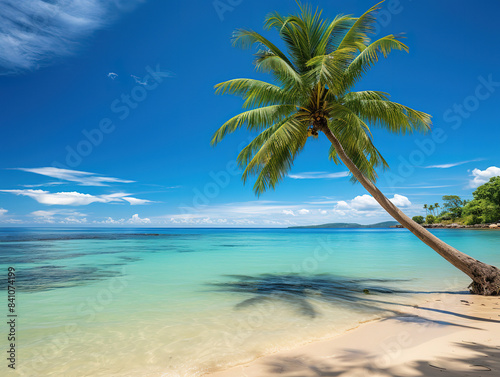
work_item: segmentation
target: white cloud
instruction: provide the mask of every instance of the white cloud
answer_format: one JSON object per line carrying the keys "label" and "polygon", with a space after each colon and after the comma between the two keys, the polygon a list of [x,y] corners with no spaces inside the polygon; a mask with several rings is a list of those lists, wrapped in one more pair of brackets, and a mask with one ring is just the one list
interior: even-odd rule
{"label": "white cloud", "polygon": [[296,211],[285,209],[287,210],[282,210],[282,213],[286,215],[294,216],[301,215],[306,215],[310,213],[311,211],[307,209],[300,209]]}
{"label": "white cloud", "polygon": [[500,176],[500,168],[495,166],[491,166],[484,170],[477,169],[477,168],[472,171],[472,176],[474,177],[469,183],[470,188],[476,188],[489,181],[489,179],[496,176]]}
{"label": "white cloud", "polygon": [[[376,211],[381,209],[381,207],[378,203],[371,195],[365,194],[366,195],[357,196],[353,199],[348,202],[344,201],[339,201],[333,210],[345,212],[344,214],[348,211],[355,211],[363,212]],[[411,201],[406,197],[401,195],[395,194],[393,198],[389,200],[397,206],[401,208],[407,208],[411,206]]]}
{"label": "white cloud", "polygon": [[129,202],[130,205],[145,205],[143,204],[153,203],[152,201],[143,199],[136,198],[129,196],[132,194],[124,193],[113,193],[115,194],[100,195],[99,198],[103,199],[105,203],[106,202],[124,201]]}
{"label": "white cloud", "polygon": [[2,223],[15,224],[22,224],[25,222],[21,220],[20,219],[6,218],[0,218],[0,222]]}
{"label": "white cloud", "polygon": [[169,214],[150,219],[155,223],[161,224],[204,225],[208,224],[215,225],[222,224],[228,226],[289,226],[301,224],[313,224],[320,217],[324,220],[326,215],[331,212],[314,206],[304,206],[308,203],[296,204],[292,204],[284,202],[268,201],[259,200],[255,201],[230,203],[220,205],[192,207],[182,207],[183,214]]}
{"label": "white cloud", "polygon": [[60,221],[59,222],[59,223],[64,224],[83,224],[87,223],[87,219],[85,218],[67,217]]}
{"label": "white cloud", "polygon": [[98,195],[98,196],[76,192],[63,192],[51,193],[47,191],[41,190],[23,189],[25,190],[0,190],[2,192],[11,193],[17,195],[27,196],[42,204],[53,205],[71,205],[75,206],[86,205],[97,202],[100,203],[121,202],[126,201],[132,205],[139,204],[145,204],[151,201],[135,198],[128,196],[132,194],[123,193],[119,193],[104,195]]}
{"label": "white cloud", "polygon": [[21,1],[17,0],[3,0],[1,5],[2,9],[0,16],[0,65],[3,69],[3,73],[16,73],[28,70],[33,70],[47,64],[56,57],[68,55],[75,51],[79,45],[79,41],[90,35],[95,31],[108,25],[126,6],[130,8],[139,3],[140,0],[119,1],[115,0],[56,0],[52,1],[40,0]]}
{"label": "white cloud", "polygon": [[376,210],[380,208],[380,206],[372,196],[366,194],[364,195],[358,196],[353,199],[350,203],[350,207],[360,211],[367,211]]}
{"label": "white cloud", "polygon": [[148,80],[147,78],[143,81],[138,77],[134,75],[131,75],[131,76],[137,84],[145,86],[148,85]]}
{"label": "white cloud", "polygon": [[10,193],[17,195],[28,196],[43,204],[54,205],[86,205],[94,202],[99,201],[99,198],[89,194],[84,194],[76,192],[65,192],[51,193],[47,191],[39,190],[25,189],[27,190],[0,190],[0,191]]}
{"label": "white cloud", "polygon": [[122,199],[128,202],[132,205],[141,205],[149,203],[151,203],[151,201],[147,200],[124,196]]}
{"label": "white cloud", "polygon": [[127,219],[115,219],[111,217],[108,217],[104,220],[99,221],[95,220],[92,222],[95,224],[116,225],[125,225],[129,224],[134,225],[151,224],[152,223],[151,219],[147,218],[140,218],[139,214],[134,214],[131,218]]}
{"label": "white cloud", "polygon": [[174,215],[165,221],[164,220],[164,224],[189,225],[199,225],[204,226],[208,225],[213,226],[221,225],[228,226],[226,225],[241,226],[250,226],[261,225],[265,224],[269,225],[284,224],[278,221],[272,220],[262,220],[262,222],[244,218],[234,219],[218,218],[214,218],[201,215],[184,214],[182,215]]}
{"label": "white cloud", "polygon": [[472,162],[475,162],[485,160],[483,159],[473,159],[475,160],[470,160],[452,163],[445,164],[435,165],[426,166],[425,168],[431,168],[446,169],[458,166]]}
{"label": "white cloud", "polygon": [[10,216],[6,215],[8,212],[8,210],[1,208],[0,209],[0,223],[18,224],[22,224],[23,222],[22,220],[18,219],[11,218]]}
{"label": "white cloud", "polygon": [[107,183],[133,183],[134,181],[102,176],[94,173],[51,167],[44,167],[40,168],[18,168],[14,169],[33,173],[67,181],[71,182],[75,182],[83,186],[108,186]]}
{"label": "white cloud", "polygon": [[387,187],[385,188],[392,189],[435,189],[442,188],[453,187],[453,185],[441,185],[427,186],[423,185],[421,186],[399,186]]}
{"label": "white cloud", "polygon": [[30,215],[35,218],[33,221],[37,223],[54,224],[54,223],[65,224],[80,224],[87,223],[86,215],[82,213],[74,211],[66,210],[53,210],[47,211],[43,210],[33,211]]}
{"label": "white cloud", "polygon": [[68,210],[52,210],[48,211],[42,210],[38,210],[30,213],[31,216],[40,217],[52,217],[55,215],[59,215],[75,217],[84,217],[88,215],[79,212]]}
{"label": "white cloud", "polygon": [[108,77],[113,80],[117,77],[118,77],[118,74],[114,73],[115,72],[111,72],[107,74],[107,78]]}
{"label": "white cloud", "polygon": [[138,214],[134,214],[131,218],[127,220],[127,223],[132,224],[147,224],[151,223],[151,220],[148,218],[140,218]]}
{"label": "white cloud", "polygon": [[98,224],[112,224],[116,225],[119,224],[123,224],[125,221],[125,219],[122,219],[116,220],[111,217],[108,217],[104,220],[100,221],[94,220],[93,223]]}
{"label": "white cloud", "polygon": [[392,203],[398,207],[403,208],[407,208],[411,206],[412,204],[411,202],[406,196],[395,194],[393,198],[394,199],[390,199]]}
{"label": "white cloud", "polygon": [[55,211],[49,211],[39,210],[31,213],[32,216],[39,217],[53,217],[55,213]]}
{"label": "white cloud", "polygon": [[331,179],[345,177],[349,176],[350,172],[339,172],[335,173],[321,172],[302,172],[304,173],[291,174],[287,176],[293,179]]}
{"label": "white cloud", "polygon": [[66,184],[66,182],[46,182],[48,183],[40,184],[28,184],[22,185],[23,187],[30,188],[43,187],[59,185]]}

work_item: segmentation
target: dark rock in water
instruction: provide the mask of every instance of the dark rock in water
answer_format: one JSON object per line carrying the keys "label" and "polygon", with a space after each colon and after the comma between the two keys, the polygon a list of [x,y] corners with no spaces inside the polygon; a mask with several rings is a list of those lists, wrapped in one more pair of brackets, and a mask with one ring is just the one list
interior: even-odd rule
{"label": "dark rock in water", "polygon": [[363,292],[364,293],[366,294],[370,294],[370,291],[368,289],[364,289]]}

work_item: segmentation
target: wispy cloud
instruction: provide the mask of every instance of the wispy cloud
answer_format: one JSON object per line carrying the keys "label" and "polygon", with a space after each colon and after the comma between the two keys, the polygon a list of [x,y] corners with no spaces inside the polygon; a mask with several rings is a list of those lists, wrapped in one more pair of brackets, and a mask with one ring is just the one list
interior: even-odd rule
{"label": "wispy cloud", "polygon": [[[95,31],[108,25],[121,12],[132,9],[140,0],[119,1],[111,0],[76,0],[72,1],[60,0],[49,1],[41,0],[20,1],[16,0],[2,0],[0,16],[0,66],[3,74],[14,73],[36,69],[43,65],[47,65],[56,57],[68,55],[74,52],[82,39],[90,35]],[[122,5],[126,5],[127,9]]]}
{"label": "wispy cloud", "polygon": [[496,176],[500,176],[500,168],[495,166],[492,166],[484,170],[477,169],[477,168],[472,171],[472,176],[474,177],[469,183],[469,187],[472,188],[476,188],[489,181],[489,179]]}
{"label": "wispy cloud", "polygon": [[49,182],[41,184],[28,184],[22,185],[23,187],[30,188],[42,187],[53,186],[59,185],[66,184],[66,182],[54,181],[56,182]]}
{"label": "wispy cloud", "polygon": [[8,211],[8,210],[1,208],[0,209],[0,217],[5,215]]}
{"label": "wispy cloud", "polygon": [[473,162],[482,161],[485,159],[475,159],[473,160],[462,161],[458,162],[445,164],[435,165],[426,166],[423,168],[431,169],[429,168],[446,169]]}
{"label": "wispy cloud", "polygon": [[391,187],[387,187],[385,188],[394,189],[433,189],[442,188],[453,187],[453,185],[436,185],[432,186],[409,186]]}
{"label": "wispy cloud", "polygon": [[145,86],[148,85],[148,79],[146,78],[145,80],[141,80],[138,76],[132,75],[131,76],[137,84]]}
{"label": "wispy cloud", "polygon": [[87,216],[86,214],[75,211],[69,210],[61,210],[55,209],[53,210],[48,211],[42,210],[38,210],[33,212],[32,211],[30,215],[36,217],[52,217],[56,215],[70,216],[83,217]]}
{"label": "wispy cloud", "polygon": [[29,197],[42,204],[51,205],[68,205],[75,206],[88,205],[92,203],[129,202],[131,205],[146,204],[151,202],[148,200],[134,198],[130,196],[132,194],[122,193],[118,193],[103,195],[94,195],[75,192],[61,192],[53,193],[41,190],[24,189],[26,190],[0,190],[2,192]]}
{"label": "wispy cloud", "polygon": [[30,216],[32,216],[35,223],[49,224],[53,224],[57,223],[62,224],[82,224],[87,223],[87,215],[79,212],[67,210],[51,210],[49,211],[39,210],[31,213]]}
{"label": "wispy cloud", "polygon": [[293,179],[332,179],[345,177],[349,176],[350,172],[339,172],[335,173],[323,172],[302,172],[304,173],[291,174],[287,176]]}
{"label": "wispy cloud", "polygon": [[132,197],[126,196],[122,196],[121,199],[128,202],[132,205],[143,205],[149,203],[151,203],[151,201],[143,199],[140,199]]}
{"label": "wispy cloud", "polygon": [[118,77],[118,74],[117,74],[113,72],[109,72],[107,75],[107,77],[108,77],[113,80]]}
{"label": "wispy cloud", "polygon": [[[115,178],[102,176],[95,173],[56,168],[54,167],[44,167],[40,168],[16,168],[14,169],[33,173],[71,182],[75,182],[83,186],[108,186],[108,183],[133,183],[134,181]],[[49,183],[52,185],[56,183]]]}

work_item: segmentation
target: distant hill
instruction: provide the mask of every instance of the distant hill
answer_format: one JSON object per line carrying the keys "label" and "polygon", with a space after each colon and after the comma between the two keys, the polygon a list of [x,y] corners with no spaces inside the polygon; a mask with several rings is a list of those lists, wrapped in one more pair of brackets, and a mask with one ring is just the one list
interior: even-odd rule
{"label": "distant hill", "polygon": [[393,227],[400,224],[396,221],[385,221],[387,222],[382,222],[374,224],[367,225],[363,225],[356,223],[332,223],[317,225],[299,226],[287,227],[290,229],[311,229],[318,228],[341,229],[357,229],[380,228],[388,228]]}

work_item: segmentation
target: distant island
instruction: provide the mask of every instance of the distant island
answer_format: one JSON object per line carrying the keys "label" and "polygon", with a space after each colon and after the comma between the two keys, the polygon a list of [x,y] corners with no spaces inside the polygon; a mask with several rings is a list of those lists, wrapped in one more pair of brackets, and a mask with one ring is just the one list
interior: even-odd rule
{"label": "distant island", "polygon": [[395,227],[400,224],[396,221],[385,221],[387,222],[382,222],[374,224],[366,225],[355,223],[330,223],[318,225],[294,226],[288,227],[288,229],[312,229],[316,228],[341,229],[357,229],[380,228],[388,228]]}

